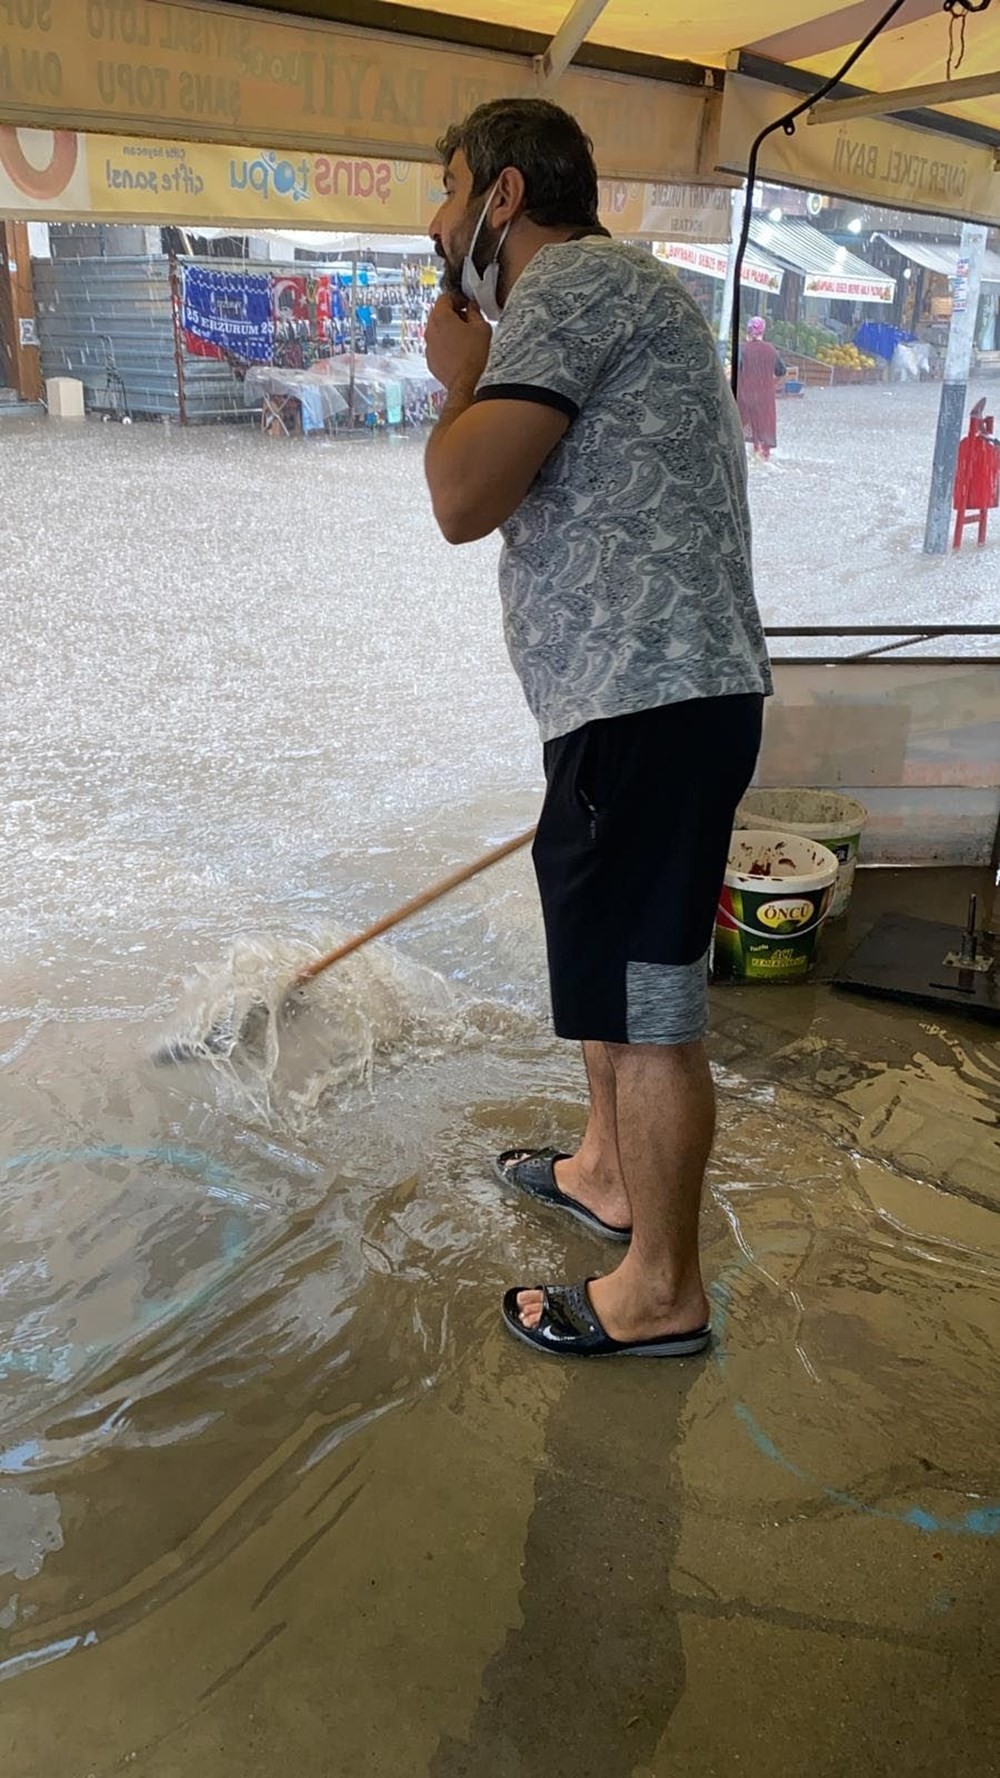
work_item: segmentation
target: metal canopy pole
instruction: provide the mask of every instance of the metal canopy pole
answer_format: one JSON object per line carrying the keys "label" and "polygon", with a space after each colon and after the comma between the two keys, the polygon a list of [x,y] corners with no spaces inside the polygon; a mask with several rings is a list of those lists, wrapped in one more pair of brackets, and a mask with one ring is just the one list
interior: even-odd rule
{"label": "metal canopy pole", "polygon": [[923,553],[943,556],[948,548],[952,507],[952,494],[963,423],[968,378],[972,355],[988,229],[980,225],[964,224],[962,230],[937,429]]}
{"label": "metal canopy pole", "polygon": [[183,301],[182,278],[176,253],[172,251],[169,256],[169,269],[174,356],[178,403],[178,421],[183,426],[187,424],[186,383],[185,379],[183,325]]}
{"label": "metal canopy pole", "polygon": [[1000,92],[1000,72],[995,71],[973,76],[880,93],[870,93],[848,98],[822,100],[808,112],[808,123],[812,125],[830,123],[841,124],[851,120],[887,115],[920,108],[955,104]]}
{"label": "metal canopy pole", "polygon": [[544,88],[556,82],[569,66],[588,33],[607,5],[608,0],[576,0],[545,52],[534,60],[539,87]]}
{"label": "metal canopy pole", "polygon": [[[729,250],[718,333],[719,358],[724,362],[731,329],[735,284],[737,255],[743,224],[746,190],[745,185],[732,192]],[[739,351],[739,342],[734,342],[734,350]]]}
{"label": "metal canopy pole", "polygon": [[350,311],[350,353],[349,376],[348,425],[353,428],[355,421],[356,399],[356,342],[358,274],[358,252],[354,251],[351,256],[352,268]]}

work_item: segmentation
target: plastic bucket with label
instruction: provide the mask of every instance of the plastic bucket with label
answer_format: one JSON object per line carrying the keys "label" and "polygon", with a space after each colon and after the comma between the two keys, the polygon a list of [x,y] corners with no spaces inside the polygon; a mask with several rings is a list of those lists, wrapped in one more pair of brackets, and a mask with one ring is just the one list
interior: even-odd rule
{"label": "plastic bucket with label", "polygon": [[852,890],[861,835],[868,822],[868,812],[858,801],[836,792],[816,789],[779,788],[747,791],[737,811],[735,827],[757,831],[770,829],[784,834],[797,835],[818,841],[836,855],[840,868],[828,915],[832,920],[846,913]]}
{"label": "plastic bucket with label", "polygon": [[789,983],[805,979],[814,965],[818,937],[828,913],[839,869],[836,855],[820,843],[795,834],[779,834],[766,830],[736,830],[732,837],[723,890],[716,921],[713,952],[713,975],[719,980]]}

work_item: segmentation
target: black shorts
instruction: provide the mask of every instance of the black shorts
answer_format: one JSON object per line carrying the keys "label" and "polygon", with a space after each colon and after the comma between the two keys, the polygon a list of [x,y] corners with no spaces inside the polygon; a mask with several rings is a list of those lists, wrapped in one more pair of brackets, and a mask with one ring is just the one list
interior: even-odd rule
{"label": "black shorts", "polygon": [[753,775],[761,738],[763,697],[751,694],[691,700],[591,723],[544,744],[546,794],[533,851],[545,925],[555,1032],[563,1038],[621,1043],[677,1044],[699,1040],[706,1031],[708,955],[736,808]]}

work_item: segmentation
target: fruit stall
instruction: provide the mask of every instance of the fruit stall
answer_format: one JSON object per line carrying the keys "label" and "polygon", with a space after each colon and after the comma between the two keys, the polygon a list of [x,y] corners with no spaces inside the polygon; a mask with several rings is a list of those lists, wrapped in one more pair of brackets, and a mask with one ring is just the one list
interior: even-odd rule
{"label": "fruit stall", "polygon": [[844,344],[839,346],[822,348],[817,361],[829,371],[831,385],[846,384],[871,383],[878,380],[878,364],[875,358],[862,352],[853,344]]}
{"label": "fruit stall", "polygon": [[879,372],[878,360],[855,345],[843,342],[830,330],[804,323],[794,323],[778,319],[769,324],[767,337],[780,353],[787,366],[789,384],[801,383],[808,387],[825,387],[878,381]]}

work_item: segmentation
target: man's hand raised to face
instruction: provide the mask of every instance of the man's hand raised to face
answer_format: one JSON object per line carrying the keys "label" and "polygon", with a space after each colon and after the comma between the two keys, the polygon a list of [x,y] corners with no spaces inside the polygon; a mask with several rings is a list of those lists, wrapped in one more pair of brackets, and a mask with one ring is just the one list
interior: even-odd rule
{"label": "man's hand raised to face", "polygon": [[471,542],[485,536],[513,514],[570,422],[567,413],[514,392],[517,398],[476,400],[477,387],[484,373],[494,335],[477,306],[449,293],[439,298],[428,320],[425,336],[426,357],[432,373],[448,388],[448,396],[426,450],[425,465],[435,515],[443,535],[451,543]]}
{"label": "man's hand raised to face", "polygon": [[466,304],[463,299],[446,293],[438,299],[428,318],[425,331],[425,354],[431,373],[450,391],[458,382],[472,390],[485,369],[492,338],[492,330],[475,304]]}

